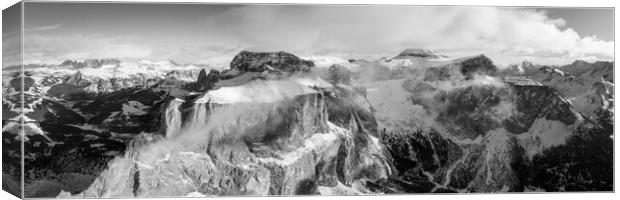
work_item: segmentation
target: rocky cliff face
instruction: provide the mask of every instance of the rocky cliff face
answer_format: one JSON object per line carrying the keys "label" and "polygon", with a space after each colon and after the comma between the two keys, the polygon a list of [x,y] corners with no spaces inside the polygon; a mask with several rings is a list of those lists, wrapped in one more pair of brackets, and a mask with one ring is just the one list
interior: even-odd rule
{"label": "rocky cliff face", "polygon": [[[82,194],[87,197],[144,196],[184,195],[194,192],[211,195],[268,195],[313,194],[317,192],[317,187],[335,187],[339,181],[349,185],[355,180],[365,177],[369,178],[386,177],[390,175],[388,160],[381,152],[381,145],[374,141],[364,132],[351,133],[349,130],[332,125],[327,120],[325,102],[320,94],[301,95],[293,99],[263,104],[252,104],[241,110],[237,105],[195,104],[181,134],[173,136],[166,136],[170,139],[147,144],[143,147],[127,153],[125,157],[112,161],[110,166],[89,189]],[[177,173],[183,173],[187,175],[179,177]],[[287,112],[291,116],[281,116]]]}
{"label": "rocky cliff face", "polygon": [[207,75],[206,69],[202,69],[199,73],[196,82],[189,83],[184,86],[186,88],[193,91],[201,91],[203,92],[214,88],[215,87],[215,83],[221,78],[220,72],[216,70],[210,70]]}
{"label": "rocky cliff face", "polygon": [[391,177],[395,172],[390,154],[378,140],[371,109],[361,92],[345,88],[335,88],[316,77],[308,74],[288,79],[254,80],[240,84],[215,88],[185,103],[178,99],[167,100],[162,119],[164,138],[146,142],[137,147],[131,147],[124,156],[111,161],[110,165],[89,189],[79,195],[85,197],[172,196],[182,196],[192,193],[208,195],[278,195],[333,193],[343,187],[356,191],[353,185],[366,184],[359,180],[376,180]]}
{"label": "rocky cliff face", "polygon": [[235,70],[253,72],[261,72],[267,70],[271,68],[287,72],[309,71],[310,67],[314,67],[314,63],[310,61],[303,60],[296,56],[287,52],[279,51],[281,52],[256,52],[242,51],[234,57],[230,65],[231,70]]}
{"label": "rocky cliff face", "polygon": [[[555,69],[548,67],[540,68],[537,72],[531,75],[531,79],[538,81],[543,84],[555,89],[564,97],[569,100],[574,108],[585,117],[592,118],[599,112],[610,112],[613,108],[613,80],[612,76],[613,63],[607,62],[603,62],[589,63],[581,61],[577,61],[572,64]],[[569,70],[566,72],[561,70]]]}
{"label": "rocky cliff face", "polygon": [[457,59],[447,64],[429,68],[424,71],[424,81],[446,81],[450,80],[463,79],[468,80],[473,79],[476,74],[483,74],[491,76],[496,76],[498,69],[489,58],[483,55],[479,55],[481,56],[477,56]]}

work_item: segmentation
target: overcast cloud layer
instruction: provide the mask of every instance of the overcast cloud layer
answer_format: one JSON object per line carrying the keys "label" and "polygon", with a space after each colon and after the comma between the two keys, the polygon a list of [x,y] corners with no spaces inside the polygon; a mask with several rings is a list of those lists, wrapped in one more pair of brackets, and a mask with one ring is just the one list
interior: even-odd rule
{"label": "overcast cloud layer", "polygon": [[[462,56],[486,54],[499,64],[517,63],[527,59],[542,64],[565,64],[581,58],[588,61],[601,60],[613,60],[614,42],[601,40],[594,36],[580,35],[569,27],[564,27],[566,23],[563,19],[550,19],[543,10],[487,7],[429,7],[395,6],[254,6],[227,7],[224,11],[202,17],[192,28],[171,30],[162,22],[162,34],[146,34],[141,32],[118,30],[102,34],[75,31],[59,34],[52,34],[56,30],[62,29],[65,24],[59,23],[27,28],[25,36],[25,59],[27,63],[54,62],[65,59],[77,59],[109,57],[135,59],[168,60],[198,63],[219,61],[224,62],[241,49],[268,51],[287,50],[300,55],[358,53],[370,54],[377,53],[397,53],[404,48],[417,47],[429,48],[450,56]],[[3,39],[10,36],[3,33]]]}

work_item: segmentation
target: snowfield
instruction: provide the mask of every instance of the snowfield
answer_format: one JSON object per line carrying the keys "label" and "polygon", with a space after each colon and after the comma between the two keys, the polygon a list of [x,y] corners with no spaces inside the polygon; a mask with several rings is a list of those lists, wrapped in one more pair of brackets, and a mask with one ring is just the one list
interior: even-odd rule
{"label": "snowfield", "polygon": [[196,99],[195,103],[235,104],[236,103],[271,103],[280,101],[286,99],[290,99],[302,95],[319,93],[318,91],[312,88],[324,88],[331,87],[330,84],[319,78],[314,79],[306,78],[294,78],[290,80],[255,80],[243,85],[233,86],[227,86],[207,92],[200,98]]}

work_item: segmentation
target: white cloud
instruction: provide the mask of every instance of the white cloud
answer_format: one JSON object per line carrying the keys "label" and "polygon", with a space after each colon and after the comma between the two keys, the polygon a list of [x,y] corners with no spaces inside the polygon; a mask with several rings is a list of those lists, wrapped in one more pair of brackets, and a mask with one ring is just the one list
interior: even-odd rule
{"label": "white cloud", "polygon": [[52,30],[60,28],[63,25],[61,24],[53,24],[55,25],[41,26],[35,27],[27,29],[25,30],[30,31],[41,31]]}
{"label": "white cloud", "polygon": [[613,41],[602,41],[593,36],[580,37],[573,29],[559,29],[567,23],[562,19],[549,19],[545,12],[531,9],[500,8],[488,7],[421,7],[399,6],[351,6],[346,8],[333,6],[316,7],[296,6],[255,6],[237,8],[209,20],[207,24],[218,34],[214,36],[231,37],[239,37],[249,44],[255,44],[259,48],[263,46],[284,48],[293,51],[319,51],[327,49],[345,52],[373,52],[398,51],[406,47],[421,46],[436,49],[448,53],[457,51],[467,54],[485,53],[490,54],[504,54],[504,56],[529,56],[545,58],[550,55],[577,58],[587,56],[595,56],[605,60],[613,57]]}
{"label": "white cloud", "polygon": [[108,58],[146,58],[151,56],[151,48],[147,46],[137,44],[133,42],[138,39],[131,36],[110,38],[97,35],[71,34],[63,35],[48,35],[37,33],[32,33],[24,36],[24,63],[58,63],[66,59]]}
{"label": "white cloud", "polygon": [[2,67],[17,65],[21,62],[21,49],[20,47],[21,39],[20,35],[16,34],[3,34],[2,41]]}
{"label": "white cloud", "polygon": [[[206,29],[205,34],[197,38],[178,37],[164,44],[163,39],[152,36],[126,34],[121,37],[81,34],[47,35],[42,32],[36,32],[26,35],[25,61],[36,61],[109,57],[124,58],[145,58],[157,60],[173,59],[182,62],[208,62],[215,59],[225,61],[222,56],[231,57],[236,52],[229,52],[247,48],[254,50],[284,50],[304,55],[320,52],[345,53],[396,53],[405,48],[414,47],[424,47],[434,49],[440,53],[455,56],[465,56],[477,54],[486,54],[499,64],[518,63],[525,59],[544,64],[570,63],[576,59],[585,58],[592,60],[613,60],[614,41],[603,41],[594,36],[581,36],[569,27],[564,27],[567,23],[562,19],[550,19],[544,11],[528,9],[485,7],[427,7],[405,6],[264,6],[237,7],[208,17],[203,27],[198,27],[194,30],[178,30],[180,35],[185,32]],[[57,25],[37,28],[49,29],[61,27]],[[175,38],[174,30],[171,37]]]}

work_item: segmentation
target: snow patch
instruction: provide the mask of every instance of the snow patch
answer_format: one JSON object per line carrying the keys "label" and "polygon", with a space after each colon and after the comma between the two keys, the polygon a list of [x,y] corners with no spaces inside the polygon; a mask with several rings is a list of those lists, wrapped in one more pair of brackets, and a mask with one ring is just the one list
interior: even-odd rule
{"label": "snow patch", "polygon": [[281,80],[277,81],[273,80],[256,80],[246,84],[238,86],[234,86],[222,87],[218,89],[210,91],[206,93],[195,101],[195,103],[209,103],[224,104],[247,103],[270,103],[293,98],[297,96],[308,94],[319,93],[319,92],[311,88],[296,81],[286,80]]}
{"label": "snow patch", "polygon": [[192,192],[191,192],[186,195],[186,197],[207,197],[206,195],[196,191]]}
{"label": "snow patch", "polygon": [[147,106],[137,101],[129,101],[127,102],[122,104],[122,114],[128,116],[136,116],[145,115],[149,113],[146,111],[152,107],[148,106]]}
{"label": "snow patch", "polygon": [[305,57],[300,57],[305,60],[309,60],[313,62],[317,68],[326,68],[330,67],[335,64],[343,66],[349,69],[354,69],[359,67],[359,65],[358,64],[350,63],[349,61],[339,57],[334,56],[322,55],[315,55],[311,56]]}
{"label": "snow patch", "polygon": [[559,121],[543,119],[537,119],[531,126],[528,132],[517,135],[519,141],[526,151],[527,155],[531,158],[535,155],[542,152],[543,150],[551,147],[565,144],[567,139],[572,133],[571,128],[565,124]]}
{"label": "snow patch", "polygon": [[302,85],[313,88],[323,88],[323,89],[327,88],[331,88],[334,86],[328,82],[324,80],[319,77],[313,77],[315,78],[307,77],[299,77],[301,78],[297,78],[291,79],[294,81]]}

